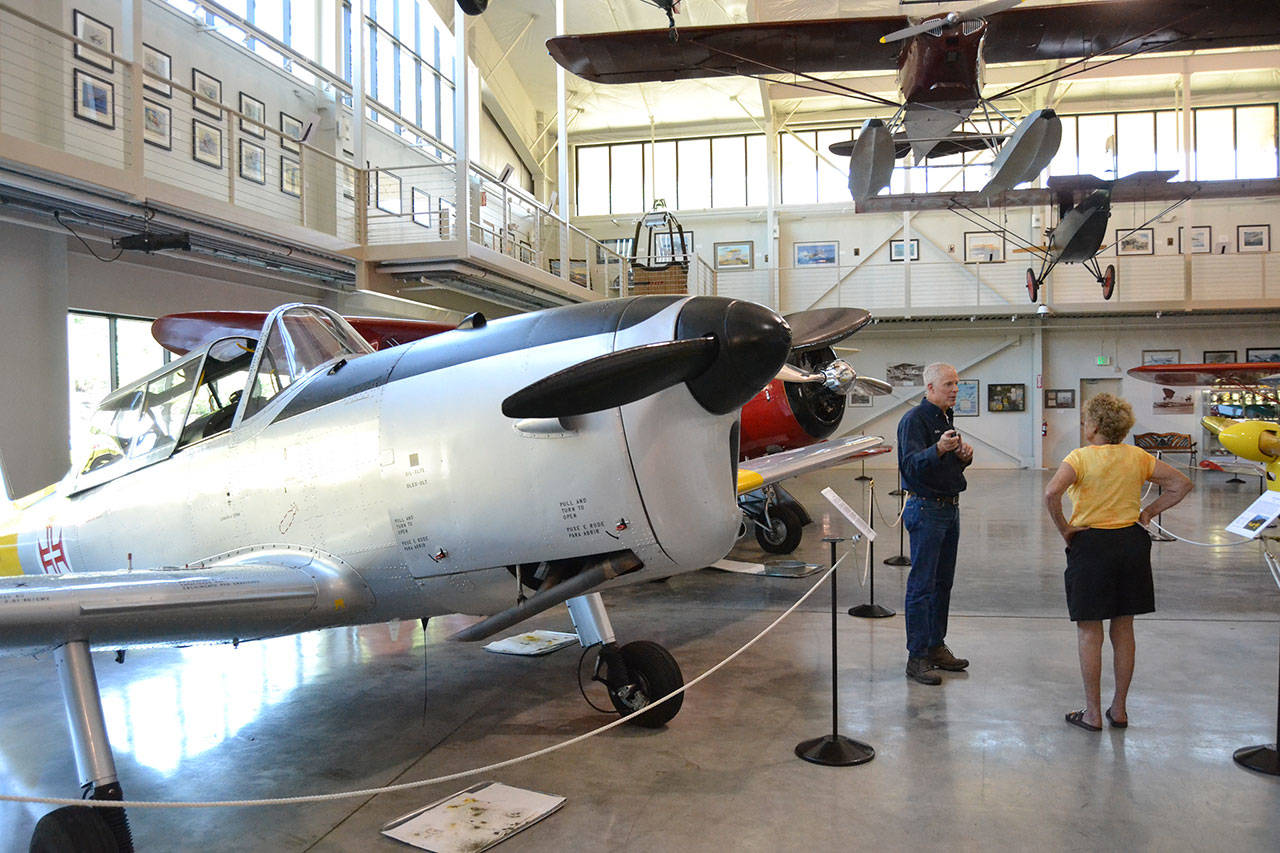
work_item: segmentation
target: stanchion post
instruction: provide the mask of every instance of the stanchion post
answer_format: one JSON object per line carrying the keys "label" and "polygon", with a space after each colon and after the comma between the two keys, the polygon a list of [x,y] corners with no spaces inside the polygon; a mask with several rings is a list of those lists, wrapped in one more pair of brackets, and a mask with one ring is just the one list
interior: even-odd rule
{"label": "stanchion post", "polygon": [[[1233,753],[1233,759],[1243,767],[1269,775],[1280,775],[1280,680],[1278,680],[1277,691],[1276,742],[1240,748]],[[1275,564],[1268,550],[1265,557],[1269,562],[1274,574]],[[1269,547],[1264,541],[1264,548]],[[1276,581],[1280,585],[1280,577]]]}
{"label": "stanchion post", "polygon": [[[1175,541],[1174,537],[1167,535],[1164,531],[1161,514],[1156,517],[1156,532],[1149,531],[1149,535],[1152,541],[1163,542]],[[1163,491],[1162,487],[1157,483],[1157,497],[1161,496]],[[1157,460],[1162,459],[1162,452],[1156,449],[1155,456]]]}
{"label": "stanchion post", "polygon": [[[863,618],[887,618],[895,615],[895,611],[875,603],[874,592],[874,543],[869,541],[868,545],[869,577],[869,603],[857,605],[848,610],[848,615]],[[874,530],[874,478],[868,478],[867,491],[867,522]]]}
{"label": "stanchion post", "polygon": [[[837,571],[831,571],[831,662],[832,684],[832,729],[830,734],[804,741],[795,747],[796,755],[806,761],[827,766],[852,766],[868,762],[874,758],[875,752],[871,746],[839,734],[838,689],[838,653],[836,608],[837,596]],[[830,544],[830,565],[834,568],[836,564],[837,542],[846,541],[843,537],[824,537],[824,541]],[[858,540],[854,538],[847,540],[854,544]]]}
{"label": "stanchion post", "polygon": [[872,479],[870,476],[866,475],[865,468],[866,457],[865,456],[860,459],[860,475],[854,479],[858,481],[868,481]]}
{"label": "stanchion post", "polygon": [[903,514],[906,492],[902,487],[901,480],[901,474],[899,471],[899,487],[895,490],[890,492],[891,495],[896,495],[899,499],[898,527],[899,531],[899,553],[884,560],[885,565],[906,567],[911,565],[910,559],[905,555]]}

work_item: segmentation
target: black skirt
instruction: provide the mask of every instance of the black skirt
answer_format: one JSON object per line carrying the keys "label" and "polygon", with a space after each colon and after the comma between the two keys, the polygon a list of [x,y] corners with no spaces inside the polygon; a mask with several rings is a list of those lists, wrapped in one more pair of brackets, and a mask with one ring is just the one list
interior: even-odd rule
{"label": "black skirt", "polygon": [[1110,619],[1121,616],[1155,612],[1154,589],[1150,559],[1151,541],[1148,532],[1137,523],[1128,527],[1115,529],[1090,528],[1074,535],[1067,550],[1067,566],[1064,576],[1069,615],[1072,621],[1093,621]]}

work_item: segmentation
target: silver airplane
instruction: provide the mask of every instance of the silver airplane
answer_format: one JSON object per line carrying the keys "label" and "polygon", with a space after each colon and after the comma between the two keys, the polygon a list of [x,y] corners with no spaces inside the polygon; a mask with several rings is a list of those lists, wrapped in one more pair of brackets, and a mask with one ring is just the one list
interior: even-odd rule
{"label": "silver airplane", "polygon": [[[145,644],[234,643],[331,627],[463,613],[486,616],[456,638],[479,640],[563,601],[584,646],[601,646],[596,672],[620,714],[631,713],[684,684],[678,665],[662,646],[645,640],[618,646],[599,591],[698,569],[725,556],[739,533],[738,493],[878,446],[877,436],[820,444],[738,466],[739,408],[775,377],[788,357],[792,332],[785,321],[761,305],[723,298],[650,296],[563,307],[464,327],[377,352],[340,316],[326,308],[293,304],[272,311],[257,335],[240,332],[210,341],[103,399],[91,423],[91,445],[59,483],[0,509],[0,653],[51,652],[57,666],[79,774],[88,799],[122,800],[90,652]],[[78,850],[105,833],[132,849],[124,810],[68,806],[43,816],[32,839],[72,838]],[[662,726],[680,710],[680,696],[634,717],[640,725]]]}

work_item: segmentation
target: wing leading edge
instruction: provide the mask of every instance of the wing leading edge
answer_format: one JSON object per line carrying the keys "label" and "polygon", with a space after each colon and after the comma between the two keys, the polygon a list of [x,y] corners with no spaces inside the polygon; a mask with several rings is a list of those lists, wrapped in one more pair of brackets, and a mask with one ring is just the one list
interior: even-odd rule
{"label": "wing leading edge", "polygon": [[806,447],[751,459],[739,466],[737,487],[739,495],[761,488],[766,485],[853,459],[882,454],[892,449],[878,436],[851,436],[845,438],[826,441]]}

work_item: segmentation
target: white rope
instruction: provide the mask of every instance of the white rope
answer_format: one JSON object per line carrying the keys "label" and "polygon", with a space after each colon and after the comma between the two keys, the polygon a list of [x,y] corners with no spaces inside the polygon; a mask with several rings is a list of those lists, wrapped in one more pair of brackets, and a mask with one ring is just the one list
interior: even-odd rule
{"label": "white rope", "polygon": [[1216,548],[1225,547],[1231,547],[1250,544],[1256,541],[1252,539],[1242,539],[1237,541],[1222,543],[1208,543],[1195,541],[1179,536],[1165,528],[1153,519],[1149,523],[1163,533],[1185,543],[1202,547]]}
{"label": "white rope", "polygon": [[790,607],[754,637],[719,663],[678,689],[632,713],[569,740],[520,756],[480,767],[428,779],[379,787],[332,793],[268,799],[219,801],[116,801],[10,795],[0,794],[0,802],[36,803],[62,806],[75,805],[105,808],[221,808],[303,804],[357,798],[367,798],[375,795],[409,790],[487,773],[559,751],[624,724],[638,714],[646,712],[695,686],[737,658],[767,635],[817,591],[852,551],[852,548],[829,569]]}

